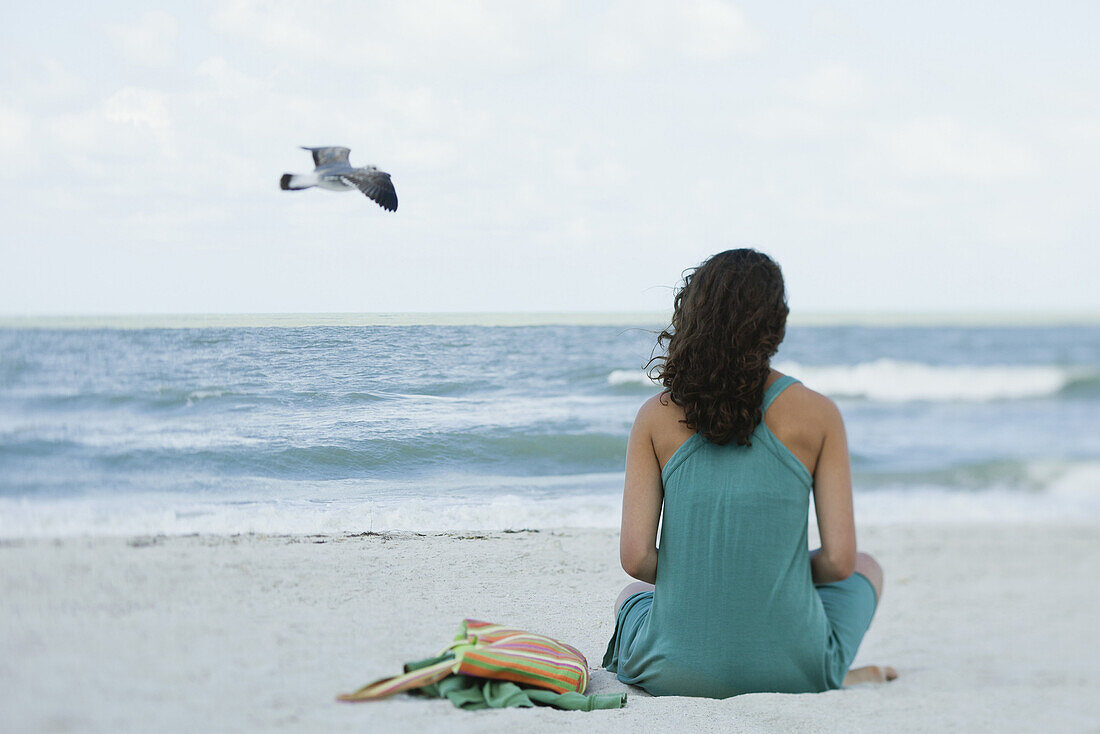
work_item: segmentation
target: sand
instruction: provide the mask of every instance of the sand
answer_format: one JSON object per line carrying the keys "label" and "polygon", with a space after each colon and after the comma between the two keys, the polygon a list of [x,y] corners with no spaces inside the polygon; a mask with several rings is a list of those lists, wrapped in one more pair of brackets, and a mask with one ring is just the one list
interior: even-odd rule
{"label": "sand", "polygon": [[617,532],[580,529],[516,533],[334,536],[204,536],[2,541],[0,545],[0,732],[232,731],[387,732],[409,731],[488,732],[591,730],[600,731],[831,731],[1100,732],[1100,635],[1097,631],[1100,528],[1093,524],[957,524],[861,527],[859,545],[879,558],[887,573],[885,596],[855,664],[887,663],[900,670],[898,681],[817,694],[752,694],[729,699],[653,698],[632,687],[624,710],[583,713],[547,709],[465,712],[444,701],[399,697],[379,703],[337,704],[333,696],[399,670],[403,662],[429,656],[447,644],[464,616],[502,622],[561,638],[582,649],[593,668],[590,693],[628,689],[599,666],[612,627],[611,604],[627,578],[617,565]]}

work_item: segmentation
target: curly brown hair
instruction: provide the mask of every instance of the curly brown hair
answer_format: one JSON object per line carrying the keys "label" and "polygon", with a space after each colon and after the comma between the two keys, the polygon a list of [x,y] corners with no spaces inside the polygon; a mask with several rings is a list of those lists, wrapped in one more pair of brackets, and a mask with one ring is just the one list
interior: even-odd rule
{"label": "curly brown hair", "polygon": [[671,324],[657,336],[657,348],[667,343],[667,354],[652,357],[647,365],[650,377],[663,384],[671,400],[685,411],[685,425],[719,446],[735,440],[738,445],[751,446],[751,435],[762,420],[761,406],[771,361],[784,337],[788,310],[782,273],[778,265],[765,254],[748,248],[722,251],[695,268],[685,272],[683,286],[676,293]]}

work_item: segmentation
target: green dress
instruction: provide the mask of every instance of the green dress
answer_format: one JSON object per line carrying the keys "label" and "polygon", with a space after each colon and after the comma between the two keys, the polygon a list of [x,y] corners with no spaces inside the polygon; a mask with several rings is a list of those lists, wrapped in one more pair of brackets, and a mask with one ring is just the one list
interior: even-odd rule
{"label": "green dress", "polygon": [[[753,434],[750,446],[713,444],[696,433],[677,450],[663,469],[664,503],[655,589],[630,596],[621,607],[602,665],[626,683],[636,685],[655,695],[682,695],[721,698],[749,692],[816,692],[840,687],[878,603],[869,579],[857,573],[838,583],[813,585],[809,558],[807,528],[812,477],[804,465],[780,442],[762,421]],[[763,412],[784,389],[798,380],[784,375],[765,391]]]}

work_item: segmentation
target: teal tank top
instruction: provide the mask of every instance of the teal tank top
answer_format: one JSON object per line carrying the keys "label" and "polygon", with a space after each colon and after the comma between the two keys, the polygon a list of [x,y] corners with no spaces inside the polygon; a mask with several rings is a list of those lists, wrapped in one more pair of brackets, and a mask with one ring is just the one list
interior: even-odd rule
{"label": "teal tank top", "polygon": [[[749,692],[815,692],[841,687],[847,664],[830,634],[830,625],[812,581],[807,534],[811,474],[762,421],[751,436],[751,446],[717,445],[695,433],[676,451],[662,471],[664,499],[655,588],[649,605],[647,592],[627,600],[620,611],[615,632],[603,664],[626,683],[638,685],[656,695],[684,695],[723,698]],[[765,413],[780,392],[798,380],[784,375],[766,390],[762,407]]]}

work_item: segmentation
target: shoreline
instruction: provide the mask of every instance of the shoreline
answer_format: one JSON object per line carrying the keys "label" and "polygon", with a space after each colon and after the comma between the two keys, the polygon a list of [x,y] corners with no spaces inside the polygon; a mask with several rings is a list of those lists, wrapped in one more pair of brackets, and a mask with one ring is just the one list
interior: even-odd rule
{"label": "shoreline", "polygon": [[[222,532],[202,531],[143,531],[121,530],[105,532],[72,532],[53,534],[23,535],[10,534],[0,535],[0,549],[45,545],[59,546],[75,543],[124,543],[132,547],[144,547],[190,540],[211,544],[251,542],[324,543],[370,538],[386,541],[403,541],[424,538],[437,538],[457,540],[479,540],[500,539],[522,534],[605,533],[618,533],[619,517],[605,525],[567,526],[525,526],[489,527],[361,530],[355,529],[312,531],[269,531],[247,530]],[[857,532],[865,528],[876,534],[897,531],[934,532],[944,529],[981,529],[996,532],[1007,532],[1013,529],[1036,531],[1056,527],[1073,531],[1095,531],[1100,538],[1100,517],[1036,517],[942,519],[938,518],[903,520],[899,518],[871,521],[856,519]],[[807,526],[811,545],[819,544],[817,524],[811,513]]]}
{"label": "shoreline", "polygon": [[[350,497],[321,504],[303,501],[272,503],[256,499],[241,503],[164,495],[131,497],[40,500],[0,498],[0,541],[40,541],[109,538],[249,537],[256,538],[321,536],[350,537],[366,532],[396,535],[420,533],[428,535],[506,533],[518,530],[618,530],[623,492],[616,490],[549,499],[510,494],[459,502],[442,497],[420,500],[412,507],[396,497],[377,500]],[[1091,489],[1100,477],[1100,463],[1089,461],[1055,476],[1044,490],[1006,489],[956,490],[941,489],[887,489],[854,492],[856,526],[878,528],[988,526],[996,527],[1033,526],[1100,527],[1100,500]],[[807,521],[811,533],[816,532],[816,518],[811,508]]]}
{"label": "shoreline", "polygon": [[[1100,721],[1100,703],[1088,692],[1100,685],[1100,664],[1090,652],[1100,645],[1091,580],[1100,557],[1095,523],[1052,522],[1031,524],[932,524],[859,526],[860,547],[876,556],[887,571],[883,600],[854,664],[890,664],[902,674],[898,681],[814,694],[753,694],[727,699],[654,698],[624,685],[598,666],[613,626],[610,605],[628,579],[617,565],[617,530],[573,528],[489,532],[91,537],[0,540],[0,729],[15,731],[241,731],[360,731],[364,730],[563,731],[582,725],[602,730],[875,731],[1085,731]],[[629,701],[622,710],[585,713],[548,710],[459,711],[448,702],[399,697],[376,703],[337,704],[334,696],[398,671],[404,662],[429,656],[448,644],[463,617],[505,623],[553,636],[580,648],[593,668],[589,693],[628,690]]]}

